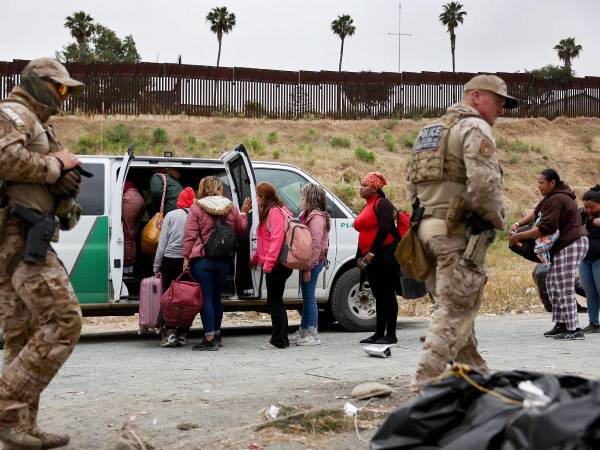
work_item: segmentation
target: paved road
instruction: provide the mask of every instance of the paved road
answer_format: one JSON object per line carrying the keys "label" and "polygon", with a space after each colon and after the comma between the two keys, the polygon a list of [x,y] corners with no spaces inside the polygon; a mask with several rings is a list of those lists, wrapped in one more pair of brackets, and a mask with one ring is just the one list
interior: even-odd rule
{"label": "paved road", "polygon": [[[262,421],[259,410],[279,401],[285,404],[305,403],[314,406],[341,407],[346,400],[335,397],[347,396],[354,385],[364,381],[383,380],[403,387],[412,373],[420,353],[419,337],[428,326],[425,318],[400,321],[399,344],[392,348],[392,358],[379,359],[366,356],[357,341],[364,335],[331,330],[322,333],[323,345],[315,347],[296,347],[284,350],[260,350],[261,345],[268,340],[268,328],[228,329],[224,337],[225,347],[217,352],[192,352],[189,347],[178,349],[160,349],[157,340],[127,336],[86,336],[42,398],[40,423],[48,429],[68,429],[72,436],[71,449],[102,449],[124,421],[133,420],[164,444],[180,441],[211,442],[220,439],[233,439],[241,426]],[[477,330],[482,351],[492,369],[499,370],[514,368],[553,372],[568,372],[593,377],[600,376],[600,359],[598,353],[600,334],[590,336],[583,341],[561,342],[542,338],[541,333],[550,327],[550,315],[530,315],[484,316],[478,319]],[[349,435],[339,448],[366,448],[365,444]],[[180,432],[175,426],[184,420],[200,424],[198,429]],[[297,443],[284,448],[304,448]],[[582,315],[580,320],[587,325],[587,318]]]}

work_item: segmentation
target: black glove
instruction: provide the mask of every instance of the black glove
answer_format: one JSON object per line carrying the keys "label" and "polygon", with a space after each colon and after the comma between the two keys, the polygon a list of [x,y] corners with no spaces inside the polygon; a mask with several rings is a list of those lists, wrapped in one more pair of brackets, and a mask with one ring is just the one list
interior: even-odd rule
{"label": "black glove", "polygon": [[75,198],[78,194],[80,190],[81,179],[81,174],[79,170],[72,169],[63,173],[59,179],[55,183],[51,185],[49,189],[52,194],[59,196],[64,196],[72,198]]}
{"label": "black glove", "polygon": [[476,235],[481,233],[483,231],[494,228],[493,224],[489,222],[482,218],[477,213],[473,211],[469,211],[466,215],[466,219],[470,225],[472,234]]}

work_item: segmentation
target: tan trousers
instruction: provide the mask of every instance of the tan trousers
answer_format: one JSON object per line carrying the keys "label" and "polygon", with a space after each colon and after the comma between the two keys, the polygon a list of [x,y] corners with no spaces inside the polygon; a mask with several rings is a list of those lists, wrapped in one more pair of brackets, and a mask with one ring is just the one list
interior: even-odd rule
{"label": "tan trousers", "polygon": [[[0,378],[0,400],[26,402],[29,406],[29,423],[24,425],[36,427],[40,395],[70,355],[79,339],[81,328],[81,310],[63,265],[54,253],[49,252],[45,263],[30,264],[20,261],[11,277],[5,272],[12,257],[24,245],[16,219],[10,218],[3,242],[0,246],[0,319],[3,324],[4,346],[4,360],[2,374]],[[0,422],[4,419],[0,411]]]}
{"label": "tan trousers", "polygon": [[444,371],[449,361],[465,363],[484,371],[488,370],[486,363],[477,350],[477,342],[474,329],[474,322],[480,307],[482,290],[487,279],[485,268],[481,267],[471,268],[461,259],[467,244],[463,235],[454,235],[450,237],[442,236],[435,236],[424,242],[425,251],[435,264],[435,268],[429,276],[427,283],[434,298],[436,307],[426,337],[422,353],[411,388],[415,392],[432,382]]}

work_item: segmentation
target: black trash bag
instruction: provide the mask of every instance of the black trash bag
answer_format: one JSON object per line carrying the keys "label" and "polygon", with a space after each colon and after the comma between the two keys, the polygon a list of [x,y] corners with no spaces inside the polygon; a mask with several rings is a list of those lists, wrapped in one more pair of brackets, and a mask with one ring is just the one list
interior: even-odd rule
{"label": "black trash bag", "polygon": [[[534,251],[535,247],[535,239],[523,239],[514,245],[509,247],[510,250],[522,257],[532,262],[540,263],[540,259],[539,259]],[[531,226],[526,226],[518,229],[517,232],[522,232],[531,230]]]}
{"label": "black trash bag", "polygon": [[[600,448],[600,382],[569,375],[557,375],[520,371],[511,371],[484,374],[471,370],[467,374],[471,381],[480,386],[480,390],[459,376],[450,376],[438,383],[428,386],[420,395],[391,413],[373,437],[371,443],[371,450],[520,450],[524,449],[537,450],[588,450]],[[532,397],[518,388],[519,382],[528,380],[540,387],[549,399],[549,403],[543,406],[523,406],[521,402]],[[484,390],[490,390],[499,395],[489,394]]]}

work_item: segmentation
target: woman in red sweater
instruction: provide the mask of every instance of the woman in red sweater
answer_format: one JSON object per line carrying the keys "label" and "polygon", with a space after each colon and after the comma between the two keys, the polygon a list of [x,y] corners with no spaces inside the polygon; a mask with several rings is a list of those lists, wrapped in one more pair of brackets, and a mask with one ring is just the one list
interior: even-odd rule
{"label": "woman in red sweater", "polygon": [[387,183],[384,176],[378,172],[370,172],[362,179],[360,187],[360,196],[366,200],[366,204],[354,222],[354,227],[359,233],[359,239],[357,253],[357,264],[366,276],[376,301],[376,329],[373,335],[359,342],[364,343],[391,344],[397,342],[396,329],[398,306],[396,295],[396,282],[399,272],[399,266],[396,261],[394,254],[399,238],[394,219],[395,208],[385,197],[382,189]]}

